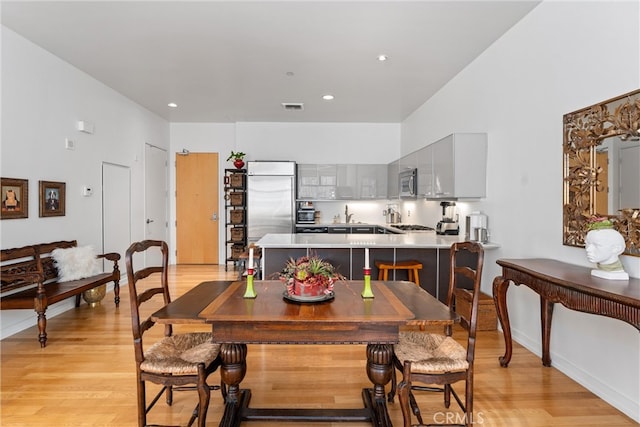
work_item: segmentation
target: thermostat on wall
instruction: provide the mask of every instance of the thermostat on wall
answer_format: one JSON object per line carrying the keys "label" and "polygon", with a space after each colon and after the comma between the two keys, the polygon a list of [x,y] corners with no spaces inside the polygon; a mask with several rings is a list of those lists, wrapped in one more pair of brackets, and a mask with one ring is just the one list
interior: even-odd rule
{"label": "thermostat on wall", "polygon": [[77,129],[81,132],[92,134],[94,133],[94,124],[90,122],[86,121],[78,121],[77,124]]}

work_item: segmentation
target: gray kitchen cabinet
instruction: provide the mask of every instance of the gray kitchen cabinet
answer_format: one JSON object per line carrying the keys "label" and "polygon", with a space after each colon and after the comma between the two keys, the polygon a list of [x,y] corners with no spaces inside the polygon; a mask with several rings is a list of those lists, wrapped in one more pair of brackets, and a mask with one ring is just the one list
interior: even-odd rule
{"label": "gray kitchen cabinet", "polygon": [[336,199],[337,191],[337,174],[336,165],[316,164],[297,164],[297,199],[302,200],[332,200]]}
{"label": "gray kitchen cabinet", "polygon": [[353,164],[340,164],[336,165],[336,182],[337,186],[336,191],[336,199],[343,200],[352,200],[357,198],[357,166]]}
{"label": "gray kitchen cabinet", "polygon": [[297,164],[297,200],[360,200],[383,199],[387,197],[387,164]]}
{"label": "gray kitchen cabinet", "polygon": [[327,226],[305,225],[297,225],[294,231],[298,234],[303,234],[328,233],[328,228]]}
{"label": "gray kitchen cabinet", "polygon": [[328,228],[328,232],[331,234],[350,234],[351,232],[351,227],[349,226],[332,226]]}
{"label": "gray kitchen cabinet", "polygon": [[351,228],[351,233],[354,234],[374,234],[376,231],[376,226],[370,225],[352,225]]}
{"label": "gray kitchen cabinet", "polygon": [[399,172],[402,172],[411,169],[415,169],[417,166],[417,152],[413,152],[404,156],[399,159]]}
{"label": "gray kitchen cabinet", "polygon": [[433,145],[429,145],[424,147],[416,152],[417,162],[417,191],[418,197],[425,197],[433,194]]}
{"label": "gray kitchen cabinet", "polygon": [[387,198],[391,200],[398,199],[399,195],[399,166],[400,162],[398,158],[398,160],[392,162],[387,165]]}
{"label": "gray kitchen cabinet", "polygon": [[374,199],[383,199],[387,198],[387,165],[383,164],[358,164],[356,167],[356,197],[361,200]]}
{"label": "gray kitchen cabinet", "polygon": [[[429,199],[474,199],[486,197],[487,136],[485,133],[454,133],[428,146],[431,147],[431,179],[423,187],[425,197]],[[428,170],[429,159],[425,157],[430,153],[425,151],[419,167]],[[417,184],[420,186],[420,179]]]}

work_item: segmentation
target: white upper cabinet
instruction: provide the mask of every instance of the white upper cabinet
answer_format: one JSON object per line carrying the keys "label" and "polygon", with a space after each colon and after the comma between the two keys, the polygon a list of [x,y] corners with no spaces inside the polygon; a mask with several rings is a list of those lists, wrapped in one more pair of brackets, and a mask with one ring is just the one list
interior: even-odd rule
{"label": "white upper cabinet", "polygon": [[478,199],[486,196],[487,135],[483,133],[454,133],[418,151],[420,155],[419,172],[419,194],[429,199]]}

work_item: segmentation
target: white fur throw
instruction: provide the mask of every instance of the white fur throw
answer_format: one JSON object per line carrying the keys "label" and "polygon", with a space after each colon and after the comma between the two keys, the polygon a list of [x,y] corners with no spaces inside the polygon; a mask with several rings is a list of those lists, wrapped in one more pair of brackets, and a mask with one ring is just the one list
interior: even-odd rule
{"label": "white fur throw", "polygon": [[51,253],[52,257],[55,261],[58,272],[58,281],[63,282],[75,280],[92,276],[101,272],[100,261],[96,258],[96,254],[91,246],[85,246],[83,247],[75,247],[64,249],[54,249]]}

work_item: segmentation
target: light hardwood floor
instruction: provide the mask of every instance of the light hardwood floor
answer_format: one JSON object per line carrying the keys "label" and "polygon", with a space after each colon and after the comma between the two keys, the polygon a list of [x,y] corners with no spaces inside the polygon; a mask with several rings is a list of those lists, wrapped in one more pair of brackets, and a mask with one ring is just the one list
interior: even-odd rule
{"label": "light hardwood floor", "polygon": [[[46,349],[39,348],[36,326],[1,341],[1,426],[136,426],[134,362],[127,288],[123,286],[121,307],[114,311],[113,294],[109,293],[99,307],[91,308],[85,304],[49,320],[47,328],[49,339]],[[503,353],[503,341],[500,332],[479,332],[475,368],[475,426],[634,426],[635,422],[555,369],[543,367],[538,357],[514,343],[514,354],[509,368],[500,368],[497,358]],[[365,346],[255,346],[249,346],[248,372],[242,386],[252,389],[252,406],[316,407],[357,407],[361,404],[360,390],[370,384],[365,374]],[[236,271],[225,272],[223,266],[171,266],[170,277],[173,299],[202,281],[236,278]],[[173,406],[168,408],[162,399],[149,415],[148,423],[185,425],[196,402],[196,392],[175,392]],[[447,416],[440,393],[416,393],[426,422]],[[208,414],[208,426],[217,426],[221,415],[221,397],[214,391]],[[402,426],[402,416],[397,401],[389,406],[394,425]],[[243,423],[243,425],[274,427],[282,423]],[[176,332],[198,329],[192,326],[178,325]],[[362,423],[348,423],[354,427],[366,426]],[[318,427],[334,424],[313,423]],[[217,373],[209,378],[219,381]],[[305,424],[285,423],[292,426]]]}

